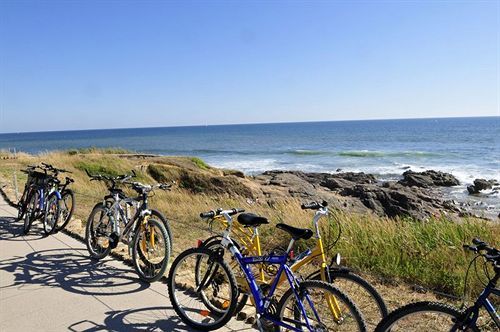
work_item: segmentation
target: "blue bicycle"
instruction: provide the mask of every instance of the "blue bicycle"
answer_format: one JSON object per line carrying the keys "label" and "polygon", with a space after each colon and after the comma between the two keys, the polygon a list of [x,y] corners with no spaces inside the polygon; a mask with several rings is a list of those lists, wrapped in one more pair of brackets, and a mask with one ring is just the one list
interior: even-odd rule
{"label": "blue bicycle", "polygon": [[59,179],[45,173],[45,175],[38,178],[36,182],[32,183],[32,188],[28,196],[26,209],[24,215],[24,234],[28,233],[34,220],[39,219],[43,219],[43,231],[48,235],[55,231],[61,212],[60,204],[61,196],[60,192],[58,191]]}
{"label": "blue bicycle", "polygon": [[[500,250],[491,247],[486,243],[478,239],[473,239],[473,245],[465,245],[464,248],[477,254],[475,258],[471,261],[469,268],[475,264],[479,258],[482,258],[485,264],[493,265],[494,274],[489,280],[484,289],[478,297],[473,305],[462,311],[460,311],[448,305],[436,302],[426,302],[428,301],[414,303],[404,306],[394,311],[381,321],[377,327],[375,332],[421,331],[500,331],[500,318],[494,306],[490,300],[490,296],[500,296],[500,290],[496,287],[500,276]],[[479,314],[483,307],[492,319],[487,322],[487,316]]]}
{"label": "blue bicycle", "polygon": [[[200,214],[205,218],[221,215],[227,219],[227,227],[222,236],[221,247],[212,250],[202,247],[189,249],[183,252],[176,258],[171,267],[168,280],[168,293],[174,309],[184,323],[194,328],[206,331],[218,329],[227,323],[235,312],[239,291],[235,273],[243,276],[248,284],[256,310],[256,326],[262,331],[366,331],[366,326],[362,315],[354,303],[342,292],[330,284],[320,281],[302,281],[294,275],[289,266],[292,260],[291,253],[294,242],[301,239],[307,240],[314,234],[311,230],[298,228],[285,224],[277,224],[276,227],[288,233],[291,237],[287,251],[281,254],[272,254],[261,256],[243,256],[230,237],[232,222],[232,216],[243,211],[238,209],[226,210],[218,210]],[[259,286],[256,276],[262,264],[277,267],[276,275],[270,286]],[[267,219],[247,213],[244,226],[255,226]],[[238,271],[231,271],[223,256],[228,252],[239,265]],[[284,292],[277,288],[278,281],[284,275],[290,287]]]}

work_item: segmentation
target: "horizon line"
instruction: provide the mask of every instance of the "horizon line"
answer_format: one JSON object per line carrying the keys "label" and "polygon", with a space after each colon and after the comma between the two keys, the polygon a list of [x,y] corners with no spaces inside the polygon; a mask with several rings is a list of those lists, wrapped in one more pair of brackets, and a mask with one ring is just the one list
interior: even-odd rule
{"label": "horizon line", "polygon": [[487,116],[468,116],[434,117],[394,118],[383,118],[361,119],[322,120],[304,121],[292,121],[270,122],[233,123],[223,124],[203,124],[185,125],[157,126],[135,127],[98,128],[73,129],[61,130],[30,131],[6,132],[0,132],[0,135],[23,134],[51,133],[64,132],[92,131],[117,130],[150,129],[173,128],[211,127],[224,126],[264,125],[289,124],[317,123],[338,122],[352,122],[375,121],[411,120],[428,120],[451,119],[483,118],[500,118],[500,115],[491,115]]}

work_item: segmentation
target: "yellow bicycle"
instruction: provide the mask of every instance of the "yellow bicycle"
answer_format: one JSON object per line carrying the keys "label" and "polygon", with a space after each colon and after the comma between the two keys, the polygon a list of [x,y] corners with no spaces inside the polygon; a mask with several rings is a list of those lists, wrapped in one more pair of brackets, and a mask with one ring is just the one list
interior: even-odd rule
{"label": "yellow bicycle", "polygon": [[[340,255],[336,254],[328,264],[319,226],[320,219],[329,214],[327,203],[312,202],[307,204],[302,204],[302,209],[315,210],[313,221],[315,232],[316,247],[312,249],[308,249],[293,258],[290,268],[294,273],[303,267],[319,260],[320,268],[308,275],[305,279],[326,281],[333,284],[345,292],[356,304],[362,313],[369,329],[373,330],[379,321],[389,313],[382,298],[375,288],[366,280],[346,267],[340,266]],[[231,231],[233,235],[233,240],[243,255],[258,256],[262,255],[261,241],[259,233],[259,226],[270,223],[266,218],[247,213],[238,214],[238,223],[233,223]],[[258,280],[263,288],[267,287],[272,284],[275,266],[266,264],[260,264],[257,271],[254,271]],[[247,302],[249,297],[248,286],[243,278],[236,277],[240,290],[240,296],[236,312],[241,311]],[[217,235],[207,239],[198,245],[211,249],[220,248],[221,235]],[[215,217],[208,219],[212,229],[214,221],[220,224],[223,228],[227,228],[227,221],[214,213]],[[334,316],[337,316],[334,298],[327,301]],[[283,275],[279,280],[278,285],[286,281]]]}

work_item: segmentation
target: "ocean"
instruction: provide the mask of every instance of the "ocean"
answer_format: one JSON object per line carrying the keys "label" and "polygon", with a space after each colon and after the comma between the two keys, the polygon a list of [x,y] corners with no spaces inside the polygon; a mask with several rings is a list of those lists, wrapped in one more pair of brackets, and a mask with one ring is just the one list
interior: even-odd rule
{"label": "ocean", "polygon": [[[268,170],[296,170],[322,172],[350,171],[376,174],[381,180],[398,179],[404,171],[409,169],[417,171],[433,169],[452,173],[462,182],[462,186],[452,189],[458,197],[466,192],[465,186],[477,178],[495,179],[500,182],[500,117],[479,117],[475,118],[452,118],[349,121],[201,126],[44,132],[0,134],[0,149],[13,149],[33,153],[46,151],[88,147],[120,147],[138,152],[165,155],[186,155],[200,157],[213,166],[241,170],[248,174],[254,174]],[[485,199],[493,203],[500,197],[494,193]]]}

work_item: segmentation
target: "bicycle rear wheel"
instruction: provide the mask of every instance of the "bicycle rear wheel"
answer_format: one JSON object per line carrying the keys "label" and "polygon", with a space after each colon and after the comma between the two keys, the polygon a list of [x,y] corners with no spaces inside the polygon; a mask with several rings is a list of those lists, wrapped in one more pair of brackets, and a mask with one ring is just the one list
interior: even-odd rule
{"label": "bicycle rear wheel", "polygon": [[[246,284],[245,278],[243,272],[242,272],[238,263],[229,253],[224,254],[224,258],[229,265],[234,275],[235,271],[237,274],[236,279],[238,283],[239,290],[239,294],[235,311],[233,315],[237,315],[243,309],[247,302],[249,298],[248,294],[243,291],[248,290],[248,284]],[[203,247],[213,251],[221,250],[225,250],[221,243],[221,239],[218,235],[212,239],[208,239],[203,245]],[[241,247],[238,243],[233,240],[234,245],[241,251]],[[198,280],[200,277],[198,273],[198,267],[196,268],[197,274]],[[241,280],[245,284],[240,283]],[[210,305],[208,302],[207,304],[209,307]]]}
{"label": "bicycle rear wheel", "polygon": [[28,195],[28,202],[26,206],[26,210],[24,216],[24,225],[23,230],[24,234],[28,234],[28,233],[30,229],[37,212],[38,200],[38,192],[34,191],[34,193],[33,191],[29,197]]}
{"label": "bicycle rear wheel", "polygon": [[111,245],[111,237],[113,223],[108,213],[109,209],[102,203],[98,203],[93,209],[87,221],[86,230],[86,245],[91,257],[97,259],[101,259],[107,256],[110,252],[112,248]]}
{"label": "bicycle rear wheel", "polygon": [[463,313],[452,307],[441,303],[424,301],[409,304],[394,311],[381,321],[376,328],[375,332],[398,332],[403,331],[407,332],[440,331],[479,331],[478,327],[471,327],[464,330],[458,328],[455,324]]}
{"label": "bicycle rear wheel", "polygon": [[165,216],[159,211],[154,209],[151,209],[151,216],[161,221],[163,224],[166,230],[169,240],[169,250],[171,254],[173,250],[173,237],[169,222]]}
{"label": "bicycle rear wheel", "polygon": [[[304,311],[303,311],[298,303],[294,291],[290,288],[282,297],[277,307],[277,312],[279,316],[279,320],[297,328],[301,328],[307,330],[307,322],[309,323],[313,331],[366,331],[366,326],[362,314],[348,296],[335,287],[325,282],[313,280],[300,283],[299,295]],[[336,318],[332,312],[332,304],[339,311]],[[288,331],[286,328],[276,326],[275,331]]]}
{"label": "bicycle rear wheel", "polygon": [[61,194],[60,206],[61,212],[60,221],[56,227],[56,231],[59,231],[65,228],[69,221],[70,221],[74,211],[75,205],[75,197],[73,191],[69,189],[65,189]]}
{"label": "bicycle rear wheel", "polygon": [[153,282],[159,280],[164,274],[168,264],[170,256],[170,241],[166,230],[163,223],[155,219],[149,218],[144,226],[140,220],[141,225],[139,225],[135,235],[134,234],[132,257],[135,269],[141,279],[147,282]]}
{"label": "bicycle rear wheel", "polygon": [[[370,331],[373,331],[377,325],[384,317],[388,315],[388,311],[384,300],[374,287],[367,281],[360,276],[344,268],[334,268],[328,267],[327,279],[329,276],[329,282],[342,291],[354,302],[363,315],[367,326]],[[321,280],[321,271],[317,271],[306,279]]]}
{"label": "bicycle rear wheel", "polygon": [[43,229],[46,235],[49,235],[53,233],[57,225],[60,215],[60,211],[59,200],[55,193],[49,195],[48,200],[47,198],[44,214],[43,225]]}
{"label": "bicycle rear wheel", "polygon": [[[210,331],[220,328],[230,320],[234,313],[238,292],[236,281],[229,267],[222,257],[213,251],[203,248],[192,248],[181,253],[174,261],[170,269],[168,281],[168,293],[174,309],[184,323],[199,330]],[[202,278],[198,282],[196,275],[201,271]],[[206,306],[207,300],[212,305]]]}

